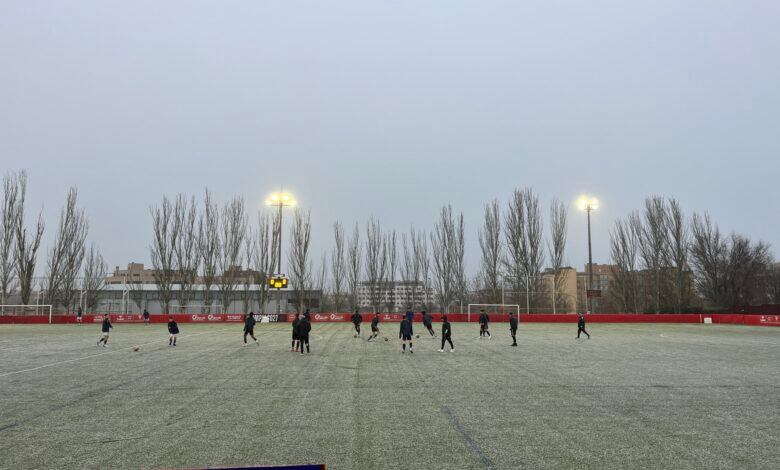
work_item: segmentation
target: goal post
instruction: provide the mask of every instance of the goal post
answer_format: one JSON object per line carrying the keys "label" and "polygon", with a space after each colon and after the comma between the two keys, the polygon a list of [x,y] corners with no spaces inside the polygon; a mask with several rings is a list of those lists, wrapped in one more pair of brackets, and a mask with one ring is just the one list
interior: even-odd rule
{"label": "goal post", "polygon": [[46,316],[50,325],[52,322],[52,305],[48,304],[0,304],[0,315],[5,316]]}
{"label": "goal post", "polygon": [[511,313],[515,313],[519,315],[520,311],[520,306],[516,304],[468,304],[468,310],[467,320],[470,321],[472,312],[477,313],[481,310],[485,310],[486,313],[491,314],[507,315]]}

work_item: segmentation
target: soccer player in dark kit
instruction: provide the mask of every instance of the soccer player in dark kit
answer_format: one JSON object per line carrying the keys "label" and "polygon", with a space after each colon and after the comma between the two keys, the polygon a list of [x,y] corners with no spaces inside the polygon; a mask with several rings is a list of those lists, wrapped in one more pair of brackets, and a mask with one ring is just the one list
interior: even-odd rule
{"label": "soccer player in dark kit", "polygon": [[253,333],[256,322],[253,312],[246,315],[244,322],[244,333],[243,337],[244,345],[247,346],[247,334],[256,342],[254,343],[259,345]]}
{"label": "soccer player in dark kit", "polygon": [[479,322],[480,324],[480,337],[486,336],[491,339],[493,339],[489,331],[489,319],[488,315],[484,310],[480,310]]}
{"label": "soccer player in dark kit", "polygon": [[432,337],[436,337],[436,335],[433,329],[432,324],[432,317],[427,311],[423,310],[422,313],[422,318],[424,326],[425,326],[429,333]]}
{"label": "soccer player in dark kit", "polygon": [[515,347],[517,346],[516,335],[518,327],[518,319],[514,313],[510,313],[509,323],[510,327],[510,333],[513,340],[513,344],[511,346]]}
{"label": "soccer player in dark kit", "polygon": [[409,346],[409,350],[413,355],[413,345],[412,341],[413,331],[412,322],[408,318],[404,318],[400,324],[399,337],[402,341],[402,353],[405,353],[407,342]]}
{"label": "soccer player in dark kit", "polygon": [[150,325],[150,315],[147,309],[144,309],[142,316],[143,316],[143,320],[145,325]]}
{"label": "soccer player in dark kit", "polygon": [[109,332],[113,327],[110,321],[108,314],[104,314],[101,327],[102,337],[97,343],[98,347],[102,343],[104,348],[107,346],[107,342],[109,338]]}
{"label": "soccer player in dark kit", "polygon": [[292,322],[292,335],[291,352],[296,352],[298,348],[299,343],[298,339],[297,332],[298,325],[300,321],[300,314],[296,313],[293,321]]}
{"label": "soccer player in dark kit", "polygon": [[377,312],[371,322],[371,330],[372,334],[371,335],[368,339],[368,341],[371,341],[377,337],[378,337],[379,333],[378,325],[380,321],[380,314],[378,313]]}
{"label": "soccer player in dark kit", "polygon": [[361,324],[363,320],[362,316],[359,312],[359,310],[355,310],[355,313],[351,316],[351,320],[353,324],[356,333],[355,333],[354,337],[356,338],[360,336],[361,332]]}
{"label": "soccer player in dark kit", "polygon": [[169,346],[176,346],[177,338],[179,333],[179,329],[177,323],[172,316],[169,316],[168,326],[169,338]]}
{"label": "soccer player in dark kit", "polygon": [[300,352],[302,354],[304,354],[304,346],[305,344],[307,354],[310,352],[309,345],[309,334],[311,330],[311,325],[308,318],[305,314],[299,321],[297,329],[297,334],[299,342]]}
{"label": "soccer player in dark kit", "polygon": [[590,336],[589,334],[585,329],[585,320],[584,315],[580,312],[578,319],[578,326],[577,339],[581,338],[580,337],[580,333],[584,333],[590,340]]}
{"label": "soccer player in dark kit", "polygon": [[451,337],[451,325],[448,320],[446,314],[442,318],[442,337],[441,348],[438,352],[444,352],[445,342],[448,342],[450,346],[450,352],[454,352],[454,346]]}

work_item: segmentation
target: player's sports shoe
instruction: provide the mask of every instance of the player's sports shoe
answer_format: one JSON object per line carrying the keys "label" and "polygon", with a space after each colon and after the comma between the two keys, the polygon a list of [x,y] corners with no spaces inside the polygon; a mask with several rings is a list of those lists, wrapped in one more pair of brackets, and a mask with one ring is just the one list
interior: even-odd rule
{"label": "player's sports shoe", "polygon": [[445,351],[442,349],[440,349],[439,352],[442,353]]}
{"label": "player's sports shoe", "polygon": [[413,354],[413,350],[410,350],[410,354]]}
{"label": "player's sports shoe", "polygon": [[96,346],[97,346],[99,347],[101,343],[100,339],[98,342],[97,340]]}
{"label": "player's sports shoe", "polygon": [[452,353],[454,353],[454,348],[449,351]]}

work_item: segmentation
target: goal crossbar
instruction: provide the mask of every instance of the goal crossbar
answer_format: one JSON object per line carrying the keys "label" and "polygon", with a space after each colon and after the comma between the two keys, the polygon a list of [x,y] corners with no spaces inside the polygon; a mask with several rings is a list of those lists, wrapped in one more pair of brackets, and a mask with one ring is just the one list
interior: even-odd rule
{"label": "goal crossbar", "polygon": [[468,304],[468,313],[467,318],[469,322],[472,312],[473,311],[477,312],[483,309],[490,313],[491,309],[494,313],[509,313],[513,312],[519,315],[520,311],[520,306],[517,304]]}

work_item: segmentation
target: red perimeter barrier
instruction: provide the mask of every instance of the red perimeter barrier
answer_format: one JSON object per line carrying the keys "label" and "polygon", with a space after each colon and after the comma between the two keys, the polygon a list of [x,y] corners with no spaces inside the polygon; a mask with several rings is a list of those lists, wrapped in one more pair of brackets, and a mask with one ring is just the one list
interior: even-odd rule
{"label": "red perimeter barrier", "polygon": [[[737,324],[767,326],[780,326],[780,315],[720,314],[587,314],[586,321],[597,323],[703,323],[705,318],[710,318],[714,324]],[[244,314],[170,314],[179,323],[243,323]],[[576,323],[578,315],[574,314],[519,314],[520,323]],[[47,324],[49,320],[48,315],[35,315],[31,316],[0,316],[0,324]],[[312,322],[351,322],[351,313],[312,313],[310,317]],[[143,323],[143,317],[139,314],[110,314],[111,323]],[[450,322],[478,322],[478,314],[461,314],[446,314]],[[255,316],[264,317],[271,322],[291,322],[295,316],[290,314],[269,314]],[[52,324],[76,324],[76,315],[53,315]],[[381,322],[399,322],[405,315],[398,313],[381,314]],[[167,323],[169,315],[151,314],[150,323]],[[82,323],[100,323],[103,317],[99,315],[84,315]],[[508,322],[508,315],[489,315],[490,322]],[[370,322],[375,314],[363,313],[364,322]],[[443,314],[431,313],[434,322],[440,322]],[[414,315],[414,322],[422,322],[422,315],[418,313]]]}

